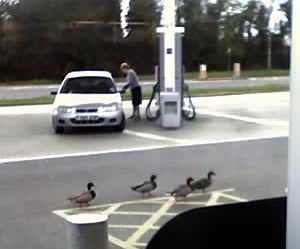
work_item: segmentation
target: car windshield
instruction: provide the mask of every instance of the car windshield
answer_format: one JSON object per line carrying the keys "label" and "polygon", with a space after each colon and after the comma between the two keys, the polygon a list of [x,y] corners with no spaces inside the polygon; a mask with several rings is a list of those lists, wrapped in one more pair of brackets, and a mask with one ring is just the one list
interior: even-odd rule
{"label": "car windshield", "polygon": [[105,77],[78,77],[76,78],[71,78],[66,81],[61,90],[60,93],[67,94],[65,93],[74,94],[113,94],[117,92],[117,90],[114,83],[113,83],[112,79]]}

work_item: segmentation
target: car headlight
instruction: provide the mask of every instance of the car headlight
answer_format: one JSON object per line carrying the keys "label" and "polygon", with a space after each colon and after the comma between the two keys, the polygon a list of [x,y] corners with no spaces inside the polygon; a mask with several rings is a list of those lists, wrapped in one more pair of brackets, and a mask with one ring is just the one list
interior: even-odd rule
{"label": "car headlight", "polygon": [[75,112],[75,108],[74,107],[60,106],[57,108],[57,112],[60,113],[71,113]]}
{"label": "car headlight", "polygon": [[121,109],[121,104],[114,103],[114,104],[103,106],[98,108],[98,112],[113,112],[117,111]]}

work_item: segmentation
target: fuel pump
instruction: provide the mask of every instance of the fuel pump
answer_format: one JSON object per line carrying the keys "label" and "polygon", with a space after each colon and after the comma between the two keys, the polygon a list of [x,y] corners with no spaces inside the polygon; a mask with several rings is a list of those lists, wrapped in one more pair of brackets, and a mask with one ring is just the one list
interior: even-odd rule
{"label": "fuel pump", "polygon": [[[184,27],[176,27],[176,11],[175,0],[169,0],[164,2],[164,13],[165,23],[163,27],[158,27],[157,31],[159,39],[159,55],[158,82],[154,85],[151,98],[146,109],[146,115],[149,120],[157,120],[159,117],[162,128],[179,128],[182,124],[182,118],[189,120],[194,119],[196,115],[195,108],[190,97],[188,85],[184,83],[182,60],[182,38],[184,31]],[[156,101],[153,107],[153,102],[156,97]]]}

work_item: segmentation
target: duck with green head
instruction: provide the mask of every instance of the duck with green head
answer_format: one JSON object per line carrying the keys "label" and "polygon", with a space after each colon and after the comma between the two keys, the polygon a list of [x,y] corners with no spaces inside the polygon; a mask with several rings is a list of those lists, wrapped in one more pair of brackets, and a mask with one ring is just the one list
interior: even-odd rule
{"label": "duck with green head", "polygon": [[151,195],[151,192],[157,188],[157,186],[158,186],[156,181],[157,177],[156,175],[151,175],[150,180],[149,182],[149,180],[135,186],[133,186],[130,188],[134,191],[141,193],[143,196],[144,198],[145,194]]}
{"label": "duck with green head", "polygon": [[181,185],[176,188],[169,193],[167,194],[169,194],[175,198],[177,200],[178,198],[182,198],[186,199],[186,198],[189,194],[193,192],[194,189],[193,189],[192,185],[191,185],[194,180],[192,177],[188,177],[186,180],[186,184]]}
{"label": "duck with green head", "polygon": [[84,192],[81,193],[67,198],[71,203],[75,204],[79,204],[80,207],[84,204],[88,206],[89,206],[89,202],[91,202],[96,197],[96,193],[94,189],[95,185],[91,182],[87,184],[87,187],[88,191]]}
{"label": "duck with green head", "polygon": [[216,176],[215,172],[213,171],[209,171],[207,175],[207,177],[200,179],[192,183],[192,186],[194,190],[202,190],[203,193],[205,193],[205,190],[212,185],[213,181],[212,176]]}

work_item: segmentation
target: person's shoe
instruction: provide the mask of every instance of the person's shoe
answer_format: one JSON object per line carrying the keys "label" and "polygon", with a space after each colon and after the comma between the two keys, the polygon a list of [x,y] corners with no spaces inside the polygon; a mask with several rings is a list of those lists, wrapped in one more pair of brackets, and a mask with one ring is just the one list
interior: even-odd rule
{"label": "person's shoe", "polygon": [[128,119],[134,119],[135,117],[135,115],[131,115]]}

